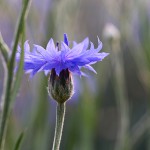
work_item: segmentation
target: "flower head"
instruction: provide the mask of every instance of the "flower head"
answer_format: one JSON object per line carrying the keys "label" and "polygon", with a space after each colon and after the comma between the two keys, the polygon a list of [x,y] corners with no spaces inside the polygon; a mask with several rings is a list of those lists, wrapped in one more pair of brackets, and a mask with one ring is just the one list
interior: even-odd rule
{"label": "flower head", "polygon": [[[53,39],[50,39],[45,49],[42,47],[38,45],[34,45],[34,47],[32,51],[30,51],[30,47],[27,40],[24,45],[25,56],[24,57],[24,70],[28,73],[30,73],[31,77],[35,75],[37,72],[44,71],[47,75],[50,71],[51,73],[49,78],[48,87],[48,91],[51,97],[59,103],[63,103],[68,100],[70,99],[74,92],[73,91],[73,84],[72,77],[71,73],[75,73],[81,76],[86,76],[86,74],[80,70],[82,69],[80,68],[85,68],[96,73],[94,69],[91,65],[99,61],[100,61],[108,55],[108,53],[103,52],[99,53],[99,52],[102,48],[102,44],[98,37],[98,47],[94,49],[94,45],[91,41],[90,44],[90,49],[89,46],[89,40],[88,38],[84,39],[81,43],[77,44],[78,43],[74,42],[72,48],[69,47],[69,43],[68,38],[66,34],[64,34],[64,41],[60,43],[62,44],[57,43],[55,47],[55,45]],[[20,59],[20,47],[18,47],[18,52],[16,58],[18,62]]]}
{"label": "flower head", "polygon": [[[85,76],[86,74],[80,70],[82,69],[80,68],[85,68],[96,73],[94,69],[91,65],[99,61],[100,61],[108,55],[108,53],[103,52],[99,53],[99,52],[102,48],[102,42],[101,42],[98,37],[98,47],[94,49],[94,45],[91,41],[90,44],[90,49],[89,46],[89,40],[88,38],[84,39],[81,43],[77,44],[76,42],[73,42],[73,46],[71,49],[69,46],[69,42],[66,34],[64,34],[64,41],[61,42],[61,44],[56,43],[56,47],[53,40],[54,39],[50,39],[45,50],[42,46],[36,45],[34,45],[34,47],[32,51],[30,51],[30,47],[27,40],[24,45],[25,56],[24,59],[24,70],[28,73],[30,73],[32,77],[33,76],[37,73],[41,71],[43,71],[47,74],[53,69],[55,69],[57,75],[59,76],[60,72],[67,69],[69,70],[69,72],[75,73],[81,76]],[[20,59],[20,48],[18,48],[17,61]]]}

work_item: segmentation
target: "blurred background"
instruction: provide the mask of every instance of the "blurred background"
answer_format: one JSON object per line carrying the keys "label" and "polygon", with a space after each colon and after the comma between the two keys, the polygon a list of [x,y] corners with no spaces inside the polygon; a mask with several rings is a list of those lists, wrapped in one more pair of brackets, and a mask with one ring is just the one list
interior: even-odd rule
{"label": "blurred background", "polygon": [[[51,37],[56,41],[63,41],[63,33],[67,33],[70,41],[75,41],[80,42],[87,36],[97,47],[97,35],[103,43],[103,51],[111,54],[101,62],[93,66],[97,71],[97,75],[90,73],[88,78],[74,76],[75,93],[72,99],[67,102],[67,106],[63,136],[60,150],[150,150],[150,59],[150,1],[148,0],[66,0],[33,0],[26,23],[26,39],[29,39],[31,45],[38,44],[45,47]],[[21,147],[21,150],[47,150],[51,149],[54,135],[55,118],[55,114],[56,103],[48,96],[47,89],[47,77],[42,73],[38,73],[31,81],[28,75],[24,75],[22,81],[20,89],[10,116],[5,149],[11,150],[14,146],[21,132],[25,132]],[[5,41],[11,49],[15,30],[22,4],[22,0],[0,0],[0,30]],[[0,95],[2,95],[3,84],[4,76],[1,56],[0,58]]]}

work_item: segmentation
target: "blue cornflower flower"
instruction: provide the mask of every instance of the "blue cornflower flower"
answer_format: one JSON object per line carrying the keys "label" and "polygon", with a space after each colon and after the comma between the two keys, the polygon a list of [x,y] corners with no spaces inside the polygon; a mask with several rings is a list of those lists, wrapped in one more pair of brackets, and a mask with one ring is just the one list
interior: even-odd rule
{"label": "blue cornflower flower", "polygon": [[[33,77],[37,72],[44,71],[47,75],[53,68],[58,76],[62,70],[64,70],[68,69],[70,72],[75,73],[81,76],[86,76],[86,74],[80,70],[82,69],[80,68],[85,68],[96,73],[94,69],[91,65],[99,61],[101,61],[110,53],[101,52],[100,54],[99,52],[102,48],[102,42],[101,42],[98,37],[98,47],[94,49],[94,45],[91,41],[90,44],[90,48],[88,48],[89,46],[89,40],[88,38],[84,39],[81,43],[77,44],[76,42],[73,42],[73,46],[71,49],[69,46],[69,42],[66,34],[64,34],[64,41],[59,46],[58,42],[56,46],[55,45],[53,39],[50,39],[45,49],[42,47],[38,45],[34,45],[34,47],[32,51],[30,51],[30,47],[27,40],[24,45],[25,56],[24,59],[24,70],[28,73],[30,73]],[[17,58],[16,56],[18,62],[20,58],[20,46],[18,49]]]}
{"label": "blue cornflower flower", "polygon": [[[88,38],[84,39],[81,43],[77,44],[78,43],[74,42],[72,48],[69,47],[69,42],[66,34],[64,34],[64,41],[63,43],[62,41],[60,46],[58,42],[55,47],[55,45],[53,39],[52,40],[51,38],[46,47],[46,50],[42,47],[38,45],[34,45],[34,47],[32,51],[30,51],[30,47],[27,40],[24,45],[25,56],[24,57],[24,70],[28,73],[30,73],[31,77],[35,75],[37,72],[44,71],[46,75],[50,72],[51,72],[48,83],[48,91],[51,97],[59,103],[63,103],[68,100],[70,99],[74,92],[73,88],[74,89],[72,77],[71,73],[75,73],[81,76],[86,76],[86,74],[80,70],[82,69],[80,68],[85,68],[96,73],[94,69],[91,65],[99,61],[100,61],[108,55],[108,53],[103,52],[99,53],[99,52],[102,48],[102,42],[101,42],[98,37],[98,47],[94,49],[94,45],[91,41],[90,44],[90,49],[89,46],[89,40]],[[18,52],[16,58],[17,61],[21,60],[20,59],[20,53],[21,49],[22,48],[18,47]]]}

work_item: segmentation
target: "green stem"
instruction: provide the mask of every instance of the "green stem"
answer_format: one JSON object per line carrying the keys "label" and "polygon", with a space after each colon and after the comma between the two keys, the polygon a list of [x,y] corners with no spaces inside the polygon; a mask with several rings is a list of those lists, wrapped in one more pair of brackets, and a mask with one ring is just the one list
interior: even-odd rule
{"label": "green stem", "polygon": [[13,87],[11,90],[11,99],[10,110],[12,109],[15,98],[19,89],[23,73],[24,59],[24,48],[25,34],[25,24],[24,22],[22,34],[21,39],[22,37],[21,42],[21,49],[20,60],[18,64],[18,68],[14,78],[13,81],[12,87]]}
{"label": "green stem", "polygon": [[53,144],[53,149],[51,150],[59,150],[61,140],[63,127],[64,123],[65,111],[66,107],[66,103],[59,103],[58,102],[57,107],[56,121],[55,134]]}
{"label": "green stem", "polygon": [[0,32],[0,50],[2,54],[6,64],[7,64],[8,61],[9,49],[7,45],[4,41]]}
{"label": "green stem", "polygon": [[13,50],[10,60],[9,65],[9,69],[11,73],[12,74],[13,74],[14,62],[15,62],[14,59],[15,61],[15,56],[17,51],[18,41],[19,43],[20,36],[23,30],[24,23],[27,15],[29,4],[31,1],[32,0],[24,0],[23,4],[24,3],[21,14],[19,20],[18,26],[16,32],[15,36],[14,40],[15,38],[13,46]]}
{"label": "green stem", "polygon": [[127,93],[125,82],[124,72],[123,59],[120,47],[120,40],[118,39],[113,39],[115,40],[111,41],[112,57],[112,62],[114,70],[114,82],[115,86],[114,87],[117,103],[120,116],[120,127],[118,131],[118,137],[116,145],[116,150],[130,150],[129,130],[129,106],[128,102]]}
{"label": "green stem", "polygon": [[18,26],[16,32],[16,34],[14,42],[12,54],[9,62],[8,63],[8,71],[7,71],[8,73],[5,79],[6,79],[6,89],[4,93],[3,93],[4,95],[2,101],[1,101],[3,105],[2,106],[2,117],[0,127],[0,150],[3,150],[4,148],[5,139],[7,126],[9,110],[11,99],[11,89],[13,88],[12,86],[13,76],[15,60],[15,55],[17,50],[17,46],[20,38],[20,36],[23,30],[23,26],[29,5],[29,2],[32,0],[24,0],[24,4],[22,10],[19,20]]}

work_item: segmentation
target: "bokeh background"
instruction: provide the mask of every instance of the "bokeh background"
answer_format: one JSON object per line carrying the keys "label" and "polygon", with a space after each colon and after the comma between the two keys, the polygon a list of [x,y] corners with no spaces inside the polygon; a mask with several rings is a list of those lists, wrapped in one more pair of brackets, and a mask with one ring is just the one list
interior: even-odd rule
{"label": "bokeh background", "polygon": [[[150,150],[150,57],[150,0],[41,0],[33,0],[30,9],[26,24],[26,39],[29,39],[31,46],[34,42],[45,47],[50,38],[53,37],[55,41],[59,41],[63,40],[63,33],[67,33],[70,41],[74,40],[80,42],[87,36],[97,47],[97,37],[98,35],[103,43],[103,51],[111,53],[108,57],[93,67],[97,70],[97,75],[90,73],[88,78],[74,76],[75,93],[72,99],[67,102],[67,107],[63,137],[60,150]],[[47,150],[51,149],[54,135],[55,118],[55,114],[56,103],[48,96],[47,89],[47,77],[42,73],[38,73],[31,81],[28,75],[24,75],[22,81],[20,89],[10,116],[5,149],[10,150],[13,148],[21,132],[24,131],[24,137],[21,146],[21,150]],[[22,0],[0,0],[0,30],[5,41],[11,49],[15,30],[22,4]],[[0,59],[0,95],[2,95],[4,75],[1,56]]]}

